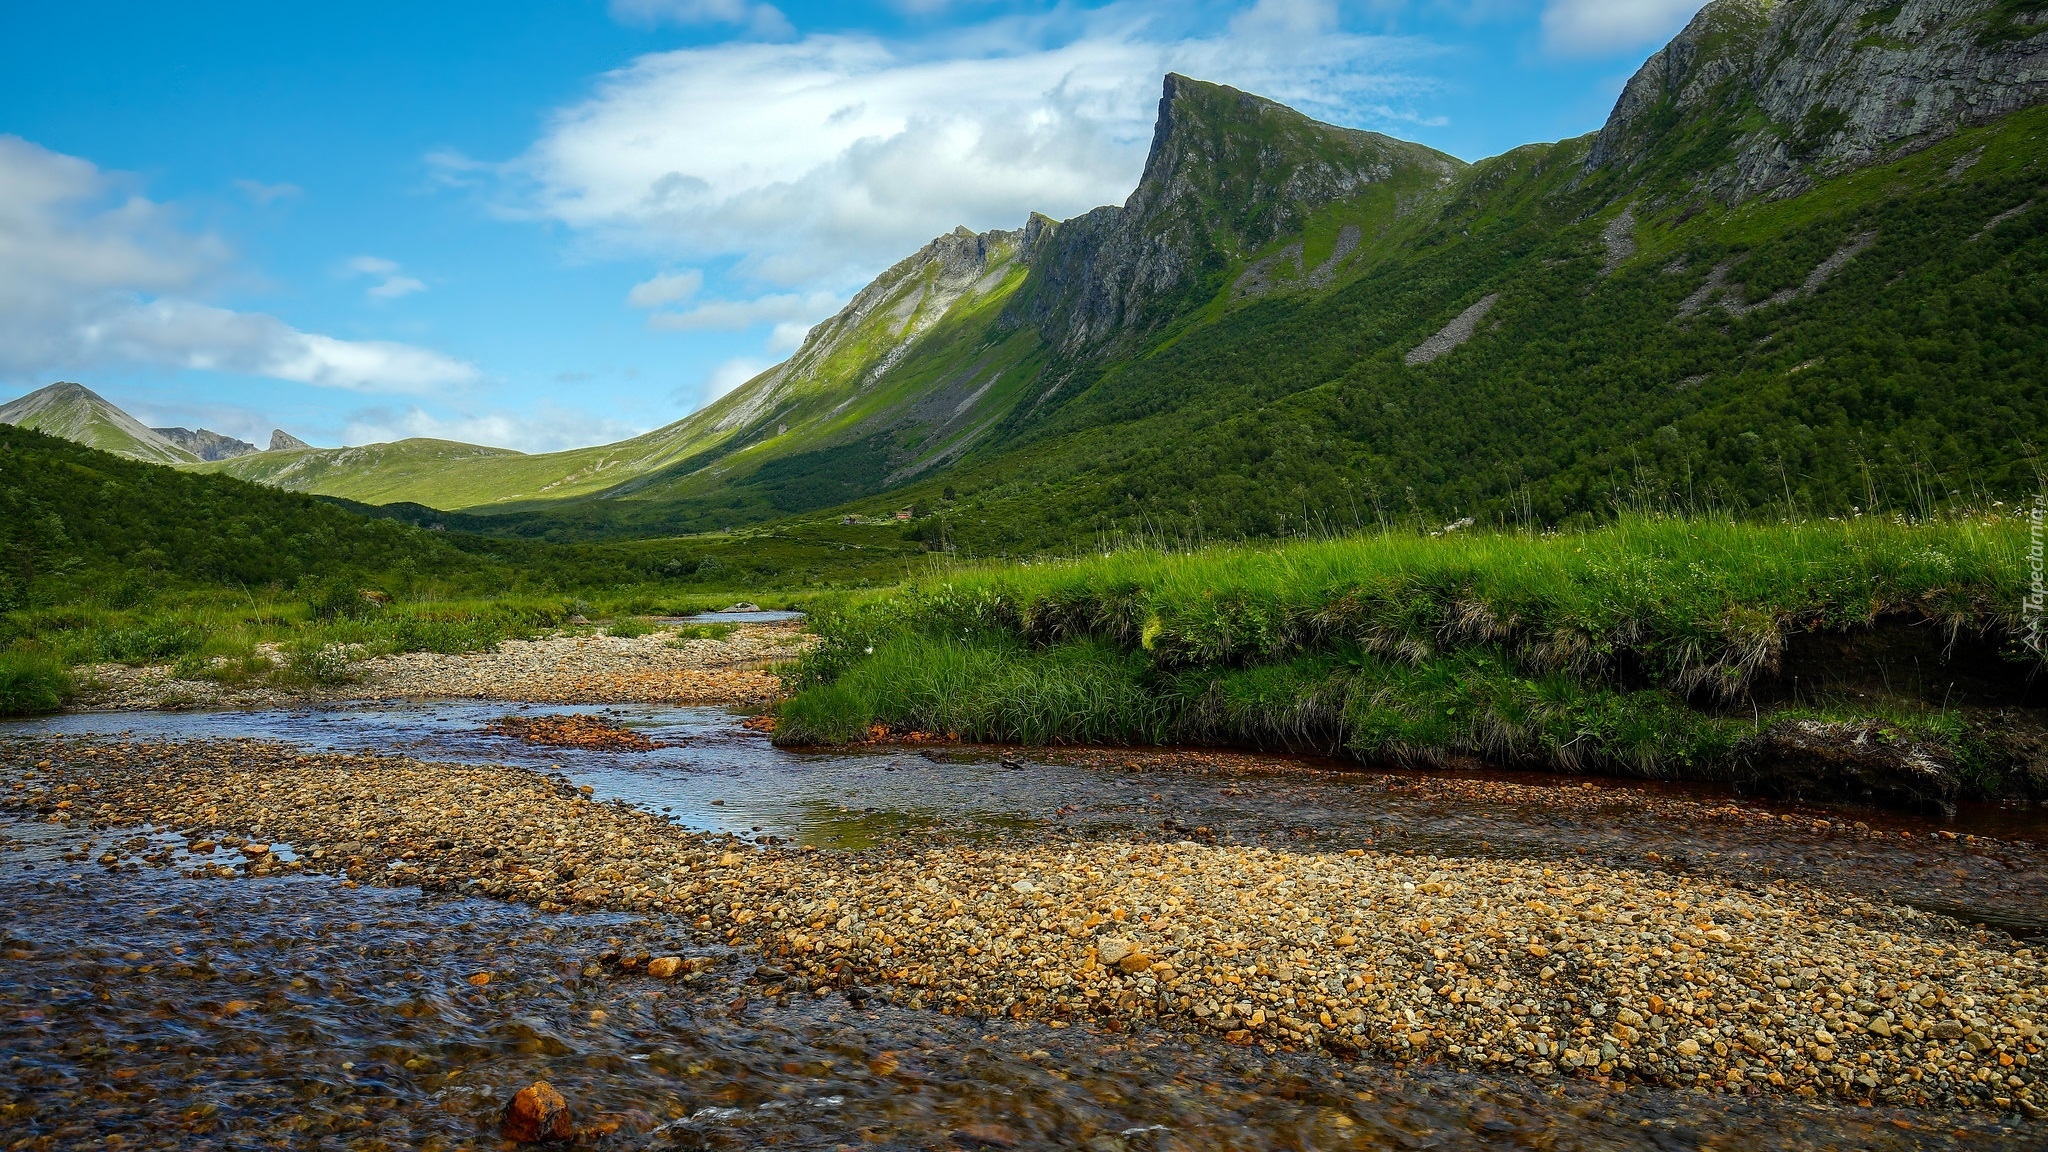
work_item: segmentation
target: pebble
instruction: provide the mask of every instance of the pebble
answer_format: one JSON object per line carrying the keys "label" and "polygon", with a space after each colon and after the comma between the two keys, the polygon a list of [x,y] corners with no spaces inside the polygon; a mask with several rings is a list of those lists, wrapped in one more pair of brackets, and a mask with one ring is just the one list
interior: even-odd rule
{"label": "pebble", "polygon": [[566,1100],[547,1081],[538,1081],[517,1092],[507,1105],[500,1133],[504,1139],[520,1143],[535,1143],[545,1141],[570,1141],[575,1135],[572,1117]]}

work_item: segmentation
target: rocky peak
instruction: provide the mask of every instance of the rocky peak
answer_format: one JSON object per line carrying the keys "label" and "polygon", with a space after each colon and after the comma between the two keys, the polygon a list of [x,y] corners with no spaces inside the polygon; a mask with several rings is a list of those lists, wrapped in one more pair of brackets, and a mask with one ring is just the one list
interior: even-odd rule
{"label": "rocky peak", "polygon": [[267,451],[275,451],[308,449],[313,446],[281,429],[274,429],[269,440]]}
{"label": "rocky peak", "polygon": [[1590,151],[1588,167],[1697,186],[1730,203],[1758,195],[1796,195],[1813,181],[1936,142],[1960,129],[2039,103],[2048,92],[2048,7],[2030,0],[1715,0],[1633,76]]}
{"label": "rocky peak", "polygon": [[1032,289],[1012,308],[1012,322],[1036,325],[1048,342],[1068,353],[1093,349],[1155,328],[1177,314],[1176,299],[1234,260],[1302,227],[1312,212],[1415,168],[1436,180],[1447,179],[1464,166],[1454,158],[1379,134],[1325,124],[1265,98],[1171,73],[1165,79],[1153,139],[1139,184],[1122,207],[1104,207],[1058,224],[1036,214],[1026,225],[1022,247],[1032,270]]}
{"label": "rocky peak", "polygon": [[183,427],[151,428],[156,434],[205,461],[228,459],[257,452],[256,446],[240,439],[206,429],[191,430]]}

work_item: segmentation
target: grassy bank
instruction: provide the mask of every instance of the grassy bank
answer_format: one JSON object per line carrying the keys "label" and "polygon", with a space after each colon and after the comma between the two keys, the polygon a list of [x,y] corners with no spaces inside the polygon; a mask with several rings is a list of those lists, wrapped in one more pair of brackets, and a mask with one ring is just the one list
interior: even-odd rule
{"label": "grassy bank", "polygon": [[[792,743],[846,741],[880,728],[1030,743],[1195,741],[1293,749],[1420,765],[1463,760],[1653,777],[1738,779],[1766,787],[1792,779],[1796,747],[1841,745],[1833,783],[1801,780],[1794,790],[1858,787],[1880,798],[1944,804],[1959,796],[2028,793],[2048,787],[2048,766],[1977,718],[1981,710],[2028,717],[2027,679],[2043,661],[2020,645],[2025,526],[1996,514],[1917,525],[1872,520],[1779,525],[1636,518],[1599,531],[1551,535],[1397,535],[1179,554],[1133,552],[1059,563],[962,569],[944,580],[855,600],[818,620],[826,642],[791,678],[798,692],[783,708],[777,739]],[[1808,637],[1867,639],[1875,648],[1788,689],[1784,678]]]}
{"label": "grassy bank", "polygon": [[0,614],[0,717],[54,711],[85,682],[81,667],[99,664],[172,665],[180,678],[209,679],[226,684],[263,683],[285,688],[337,683],[345,679],[350,661],[408,652],[453,653],[490,650],[509,638],[527,639],[587,620],[615,635],[642,634],[651,629],[634,618],[645,615],[685,615],[722,608],[743,597],[779,607],[798,607],[829,600],[829,594],[762,594],[708,593],[649,587],[590,594],[392,599],[378,589],[337,582],[300,595],[273,589],[249,594],[201,590],[158,598],[140,607],[117,607],[95,599]]}

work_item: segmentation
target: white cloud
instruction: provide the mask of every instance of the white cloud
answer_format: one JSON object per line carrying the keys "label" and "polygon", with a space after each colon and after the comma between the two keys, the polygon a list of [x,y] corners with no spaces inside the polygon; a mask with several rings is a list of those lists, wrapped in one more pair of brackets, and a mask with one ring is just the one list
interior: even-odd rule
{"label": "white cloud", "polygon": [[479,376],[474,367],[436,352],[397,342],[344,340],[297,330],[266,314],[232,311],[186,300],[162,298],[146,302],[126,302],[86,321],[73,333],[72,348],[84,362],[145,364],[245,374],[324,387],[381,392],[430,392],[446,386],[473,382]]}
{"label": "white cloud", "polygon": [[534,413],[482,412],[441,416],[415,406],[403,409],[371,408],[350,413],[342,442],[358,445],[421,437],[516,449],[523,452],[546,452],[625,439],[643,430],[627,422],[595,416],[587,412],[544,404]]}
{"label": "white cloud", "polygon": [[259,181],[247,179],[238,179],[233,182],[233,186],[243,193],[259,207],[267,207],[276,200],[296,197],[303,194],[303,189],[296,185],[288,183],[266,184]]}
{"label": "white cloud", "polygon": [[775,324],[766,342],[769,351],[780,354],[786,354],[796,350],[814,325],[814,321],[788,320]]}
{"label": "white cloud", "polygon": [[803,323],[804,329],[835,312],[841,301],[835,293],[821,291],[805,294],[772,294],[748,300],[719,300],[707,301],[685,312],[656,312],[649,317],[649,326],[658,330],[682,331],[697,330],[741,330],[763,323]]}
{"label": "white cloud", "polygon": [[712,370],[705,383],[701,402],[708,403],[724,395],[772,366],[770,362],[747,357],[727,359]]}
{"label": "white cloud", "polygon": [[765,38],[778,38],[793,34],[794,30],[782,12],[772,5],[741,0],[612,0],[610,10],[614,20],[631,25],[650,26],[666,23],[689,24],[733,24],[743,26],[754,35]]}
{"label": "white cloud", "polygon": [[1540,20],[1546,45],[1555,51],[1578,56],[1632,49],[1671,38],[1704,4],[1704,0],[1549,0]]}
{"label": "white cloud", "polygon": [[394,299],[426,289],[425,283],[413,277],[401,275],[395,275],[368,289],[366,295],[378,299]]}
{"label": "white cloud", "polygon": [[704,277],[700,269],[689,269],[679,273],[661,274],[635,285],[628,293],[627,302],[630,307],[651,308],[692,298],[701,288]]}
{"label": "white cloud", "polygon": [[120,178],[76,157],[59,154],[14,136],[0,136],[0,375],[24,380],[53,373],[74,377],[114,365],[146,365],[236,372],[328,387],[384,391],[423,391],[476,380],[474,367],[430,350],[386,341],[351,341],[298,330],[270,315],[230,311],[196,299],[227,272],[231,256],[220,240],[181,229],[174,211],[138,195]]}
{"label": "white cloud", "polygon": [[1106,8],[993,21],[913,45],[864,36],[811,36],[790,44],[732,43],[647,55],[601,79],[590,99],[560,111],[526,155],[499,167],[447,155],[435,161],[445,179],[461,183],[494,174],[512,191],[505,211],[566,222],[602,246],[690,259],[736,257],[735,276],[786,288],[844,292],[932,237],[962,223],[978,229],[1019,226],[1033,209],[1062,217],[1124,199],[1134,184],[1150,139],[1162,73],[1172,70],[1229,83],[1352,123],[1401,119],[1397,104],[1423,87],[1398,67],[1420,49],[1408,41],[1348,34],[1333,28],[1328,4],[1270,0],[1256,6],[1227,37],[1189,38],[1170,32],[1180,10],[1160,0],[1123,0]]}
{"label": "white cloud", "polygon": [[427,289],[425,282],[411,276],[400,274],[401,264],[385,258],[364,255],[354,257],[345,262],[344,267],[348,273],[376,277],[381,281],[365,290],[366,296],[374,300],[392,300]]}

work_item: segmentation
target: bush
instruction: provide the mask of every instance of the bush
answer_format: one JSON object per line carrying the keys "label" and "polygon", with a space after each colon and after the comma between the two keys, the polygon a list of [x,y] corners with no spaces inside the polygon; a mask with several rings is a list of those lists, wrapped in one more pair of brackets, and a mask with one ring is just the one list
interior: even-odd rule
{"label": "bush", "polygon": [[677,627],[670,643],[675,647],[682,647],[686,641],[699,639],[706,640],[723,641],[737,629],[734,624],[714,623],[712,624],[688,624]]}
{"label": "bush", "polygon": [[624,639],[634,639],[646,636],[658,630],[657,627],[643,620],[630,617],[621,617],[610,624],[606,631],[609,636]]}
{"label": "bush", "polygon": [[51,653],[26,649],[12,649],[0,653],[0,716],[19,716],[57,711],[72,693],[73,685],[69,670],[61,660]]}
{"label": "bush", "polygon": [[272,673],[272,681],[287,687],[331,686],[347,683],[352,679],[351,661],[342,645],[330,644],[321,645],[309,644],[287,652],[285,665]]}

